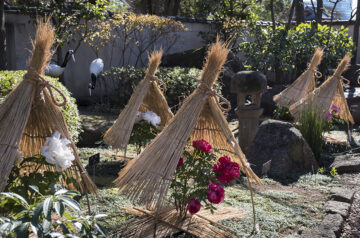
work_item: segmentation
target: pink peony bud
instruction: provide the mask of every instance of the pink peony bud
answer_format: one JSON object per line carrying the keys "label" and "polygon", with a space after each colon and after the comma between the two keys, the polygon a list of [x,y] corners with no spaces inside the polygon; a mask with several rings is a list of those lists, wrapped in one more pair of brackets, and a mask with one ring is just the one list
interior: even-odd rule
{"label": "pink peony bud", "polygon": [[184,161],[182,157],[181,157],[178,162],[177,167],[177,168],[183,165]]}
{"label": "pink peony bud", "polygon": [[207,196],[208,200],[212,203],[217,204],[221,203],[224,199],[225,195],[225,191],[223,187],[218,183],[214,183],[211,181],[209,181],[209,191]]}
{"label": "pink peony bud", "polygon": [[194,148],[202,151],[206,153],[210,153],[212,152],[211,150],[213,147],[206,141],[202,139],[200,140],[193,141],[193,144],[192,144]]}
{"label": "pink peony bud", "polygon": [[199,210],[200,210],[201,206],[200,202],[196,199],[195,198],[191,198],[188,204],[187,209],[190,213],[192,215],[196,214]]}

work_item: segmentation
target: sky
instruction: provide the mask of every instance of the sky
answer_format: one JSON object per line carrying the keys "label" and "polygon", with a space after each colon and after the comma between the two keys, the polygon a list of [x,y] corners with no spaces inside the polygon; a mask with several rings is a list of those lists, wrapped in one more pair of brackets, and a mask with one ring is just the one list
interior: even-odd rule
{"label": "sky", "polygon": [[[340,0],[335,10],[336,11],[336,15],[342,20],[349,20],[350,18],[352,9],[356,8],[357,2],[357,0]],[[336,0],[323,0],[325,8],[326,6],[330,12],[334,4],[332,3]],[[304,4],[311,6],[311,0],[304,0]],[[316,5],[316,0],[313,0],[315,7]]]}

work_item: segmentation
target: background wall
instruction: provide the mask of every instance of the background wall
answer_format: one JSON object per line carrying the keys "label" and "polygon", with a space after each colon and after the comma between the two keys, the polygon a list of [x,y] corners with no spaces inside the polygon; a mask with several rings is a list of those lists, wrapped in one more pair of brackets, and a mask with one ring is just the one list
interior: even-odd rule
{"label": "background wall", "polygon": [[[79,101],[86,101],[91,99],[87,87],[90,80],[89,66],[92,60],[98,57],[103,58],[105,66],[104,71],[112,67],[121,65],[122,60],[120,56],[120,48],[108,46],[98,52],[96,52],[84,42],[75,54],[76,62],[69,61],[64,74],[65,80],[65,84],[68,88]],[[6,13],[6,20],[7,42],[8,49],[7,54],[9,65],[9,69],[13,70],[22,69],[26,69],[26,62],[30,55],[31,43],[31,39],[34,35],[35,29],[27,16],[14,13]],[[178,39],[169,51],[165,52],[165,54],[180,52],[191,49],[199,48],[205,44],[198,32],[206,32],[211,31],[211,27],[209,23],[189,22],[183,22],[188,31],[175,33]],[[136,60],[129,55],[125,55],[126,59],[133,65]],[[160,42],[156,47],[166,48],[167,42]],[[98,87],[93,91],[94,95],[101,95],[100,87]],[[353,25],[349,25],[349,35],[352,36],[353,32]],[[64,48],[64,56],[67,49],[74,47],[70,44]],[[338,22],[334,27],[339,27],[347,23]],[[145,66],[147,62],[146,53],[142,60]],[[360,55],[360,51],[358,51],[358,56]]]}

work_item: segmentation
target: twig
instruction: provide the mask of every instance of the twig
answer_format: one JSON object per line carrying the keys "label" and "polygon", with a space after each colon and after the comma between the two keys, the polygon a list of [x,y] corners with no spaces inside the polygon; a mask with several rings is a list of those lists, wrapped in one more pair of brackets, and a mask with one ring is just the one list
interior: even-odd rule
{"label": "twig", "polygon": [[251,198],[253,213],[253,232],[257,231],[256,230],[256,219],[255,206],[253,196],[253,189],[251,185],[250,179],[247,177],[249,187]]}

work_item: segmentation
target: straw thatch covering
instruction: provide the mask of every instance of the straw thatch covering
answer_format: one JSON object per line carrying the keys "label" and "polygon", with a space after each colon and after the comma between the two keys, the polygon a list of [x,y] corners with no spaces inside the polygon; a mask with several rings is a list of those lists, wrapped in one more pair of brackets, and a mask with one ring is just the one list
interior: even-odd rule
{"label": "straw thatch covering", "polygon": [[320,63],[323,55],[323,50],[318,48],[317,48],[308,67],[306,71],[299,76],[293,83],[284,90],[278,94],[274,96],[273,100],[280,106],[289,107],[293,104],[297,102],[315,89],[316,81],[315,83],[315,78],[321,78],[321,72],[317,71],[317,67]]}
{"label": "straw thatch covering", "polygon": [[214,83],[221,71],[222,67],[226,60],[229,50],[226,45],[217,41],[209,50],[207,58],[202,73],[199,87],[187,98],[173,119],[163,130],[144,150],[137,158],[129,162],[127,166],[121,171],[118,178],[115,182],[129,198],[140,203],[148,205],[154,205],[158,208],[161,207],[163,200],[167,193],[168,188],[176,168],[178,161],[182,154],[185,146],[198,121],[201,114],[204,110],[205,105],[208,103],[213,117],[227,139],[229,139],[228,143],[232,146],[239,159],[241,169],[249,178],[261,182],[247,164],[246,159],[235,139],[231,134],[221,109],[215,98],[215,93],[212,88]]}
{"label": "straw thatch covering", "polygon": [[333,75],[326,80],[322,85],[314,90],[313,93],[309,94],[298,102],[291,105],[289,109],[292,115],[297,119],[299,119],[302,111],[307,107],[305,106],[312,104],[312,108],[322,114],[325,118],[327,113],[332,105],[336,105],[340,107],[341,111],[339,114],[340,118],[344,120],[349,122],[354,123],[353,117],[350,112],[344,95],[343,86],[343,80],[348,81],[341,76],[341,75],[347,68],[350,61],[350,56],[346,55],[341,61]]}
{"label": "straw thatch covering", "polygon": [[[230,156],[233,160],[242,165],[242,160],[237,154],[233,145],[228,142],[232,141],[236,141],[228,125],[225,117],[222,112],[222,108],[214,97],[210,97],[207,103],[205,104],[199,119],[191,135],[191,141],[203,139],[210,143],[213,147],[219,150],[219,152],[215,152],[220,156],[222,155],[226,155]],[[218,115],[217,117],[214,115]],[[220,119],[220,115],[222,116]]]}
{"label": "straw thatch covering", "polygon": [[[9,175],[14,165],[14,160],[18,148],[25,157],[32,156],[40,153],[40,149],[44,144],[47,137],[51,137],[55,131],[59,131],[61,135],[71,141],[71,145],[75,158],[70,174],[75,177],[82,192],[96,192],[96,187],[91,180],[82,165],[75,145],[72,141],[68,129],[61,111],[59,107],[66,104],[66,100],[60,91],[53,86],[41,76],[44,72],[45,66],[52,56],[50,49],[55,39],[54,30],[48,19],[46,22],[39,21],[33,46],[33,52],[28,64],[28,72],[24,75],[24,79],[20,83],[6,98],[0,108],[0,192],[4,189]],[[64,101],[60,104],[53,94],[53,90],[57,91]]]}
{"label": "straw thatch covering", "polygon": [[135,123],[136,115],[138,111],[145,112],[143,111],[149,110],[154,112],[161,118],[160,129],[162,129],[171,119],[173,115],[161,90],[158,85],[158,79],[154,76],[161,61],[162,51],[154,51],[149,57],[149,63],[147,72],[144,79],[139,83],[125,108],[123,109],[112,127],[108,129],[104,136],[104,141],[109,145],[116,149],[124,149],[127,147],[133,127]]}
{"label": "straw thatch covering", "polygon": [[116,235],[120,235],[122,237],[137,237],[141,238],[164,237],[168,237],[181,231],[185,232],[190,235],[197,237],[208,238],[219,237],[237,237],[236,232],[224,226],[217,223],[218,221],[230,219],[240,219],[246,216],[240,210],[230,207],[218,206],[218,209],[212,214],[207,210],[202,210],[198,213],[192,216],[187,216],[185,219],[179,216],[179,215],[174,208],[164,208],[156,213],[152,211],[140,208],[125,208],[126,213],[127,212],[140,218],[132,220],[123,225],[116,231]]}

